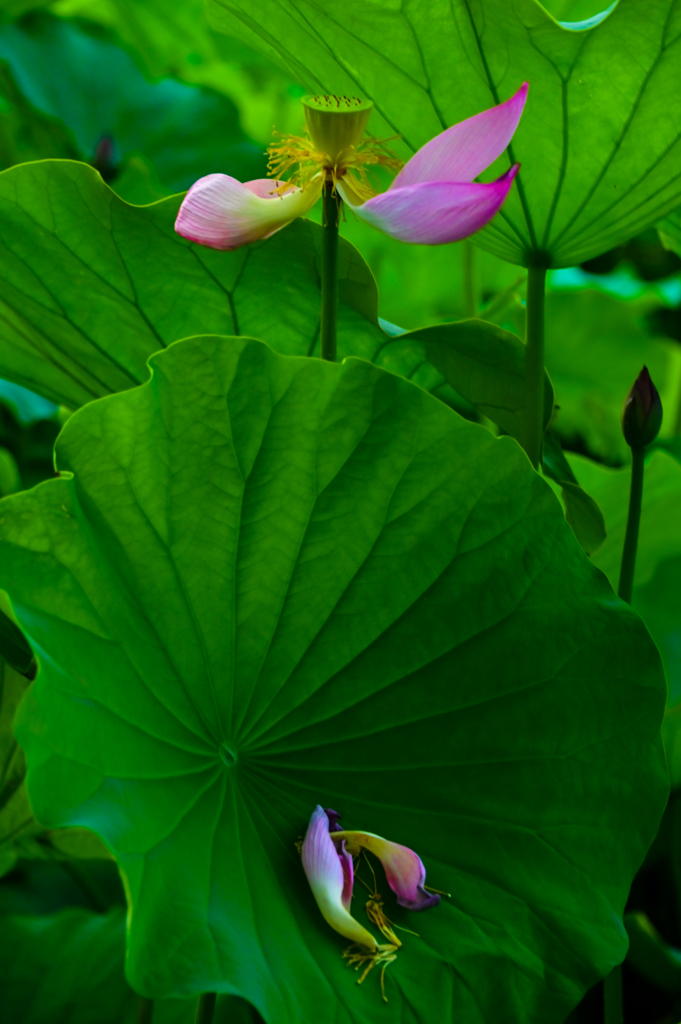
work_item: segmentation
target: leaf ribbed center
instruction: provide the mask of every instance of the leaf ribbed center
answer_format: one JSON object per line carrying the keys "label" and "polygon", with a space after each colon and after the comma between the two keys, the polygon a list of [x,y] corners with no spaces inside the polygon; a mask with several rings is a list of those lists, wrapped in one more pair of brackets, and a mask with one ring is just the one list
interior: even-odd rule
{"label": "leaf ribbed center", "polygon": [[231,746],[225,742],[220,746],[219,750],[220,758],[227,767],[234,767],[238,760],[236,751]]}

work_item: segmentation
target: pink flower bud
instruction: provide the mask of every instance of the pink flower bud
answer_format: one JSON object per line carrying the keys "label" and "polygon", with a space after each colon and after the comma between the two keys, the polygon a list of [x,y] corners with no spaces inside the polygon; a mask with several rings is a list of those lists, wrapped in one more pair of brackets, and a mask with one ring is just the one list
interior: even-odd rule
{"label": "pink flower bud", "polygon": [[659,433],[662,421],[663,413],[660,397],[646,367],[644,366],[625,401],[622,414],[622,430],[627,443],[631,448],[644,447],[653,442]]}

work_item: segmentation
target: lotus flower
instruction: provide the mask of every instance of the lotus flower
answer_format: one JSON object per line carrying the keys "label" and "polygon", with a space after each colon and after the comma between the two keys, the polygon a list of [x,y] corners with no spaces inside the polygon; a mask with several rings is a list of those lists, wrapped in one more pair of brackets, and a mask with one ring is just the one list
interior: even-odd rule
{"label": "lotus flower", "polygon": [[658,434],[662,423],[663,411],[660,396],[650,376],[648,369],[644,366],[625,401],[622,416],[622,426],[625,439],[629,447],[643,447],[653,442]]}
{"label": "lotus flower", "polygon": [[353,942],[375,951],[378,945],[373,936],[351,916],[350,911],[354,878],[352,857],[345,850],[345,844],[341,841],[338,847],[333,842],[329,831],[330,821],[322,807],[318,805],[312,814],[301,852],[303,867],[314,896],[324,918],[332,928]]}
{"label": "lotus flower", "polygon": [[372,949],[378,948],[375,940],[350,914],[354,876],[352,856],[360,853],[363,847],[376,855],[381,862],[389,885],[396,895],[398,904],[413,910],[422,910],[439,903],[440,895],[425,892],[425,868],[418,855],[408,848],[371,833],[339,830],[337,813],[318,805],[313,812],[301,851],[303,866],[318,906],[327,922],[338,932],[354,942]]}
{"label": "lotus flower", "polygon": [[397,897],[397,903],[408,909],[420,911],[440,903],[440,895],[426,892],[424,886],[426,874],[424,865],[416,853],[408,848],[371,833],[354,831],[339,831],[333,833],[334,842],[341,842],[350,855],[358,853],[361,848],[367,849],[379,859],[385,871],[388,884]]}
{"label": "lotus flower", "polygon": [[[310,97],[303,100],[309,136],[305,138],[290,137],[270,148],[272,179],[260,179],[243,183],[225,174],[211,174],[194,183],[183,201],[174,228],[187,239],[218,249],[231,250],[274,234],[293,220],[306,214],[319,198],[328,180],[358,216],[398,240],[433,245],[457,241],[483,228],[501,208],[520,166],[516,164],[492,183],[478,183],[474,181],[509,145],[523,111],[528,87],[527,82],[508,101],[452,126],[427,143],[405,164],[385,193],[376,196],[368,184],[364,167],[377,163],[394,169],[399,165],[380,141],[362,138],[372,103],[349,97]],[[280,175],[297,163],[299,169],[285,182]]]}

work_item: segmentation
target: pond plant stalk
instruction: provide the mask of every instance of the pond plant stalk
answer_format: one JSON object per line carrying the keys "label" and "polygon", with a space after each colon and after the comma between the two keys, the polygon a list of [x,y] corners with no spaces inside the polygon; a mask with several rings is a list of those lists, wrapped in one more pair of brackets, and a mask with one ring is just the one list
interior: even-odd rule
{"label": "pond plant stalk", "polygon": [[535,264],[528,267],[526,311],[525,388],[525,429],[524,448],[534,468],[538,469],[541,461],[544,427],[544,319],[546,266],[539,264]]}
{"label": "pond plant stalk", "polygon": [[621,565],[618,589],[618,597],[631,604],[642,501],[644,470],[645,450],[643,446],[632,447],[632,468],[627,523]]}
{"label": "pond plant stalk", "polygon": [[[632,598],[642,501],[646,446],[653,442],[659,432],[663,416],[660,398],[645,365],[625,401],[622,414],[622,428],[625,439],[632,452],[632,468],[627,523],[621,563],[618,591],[618,596],[630,605]],[[623,1024],[622,969],[620,964],[615,966],[604,980],[604,1024]]]}
{"label": "pond plant stalk", "polygon": [[154,1012],[154,1000],[142,996],[138,997],[136,1011],[135,1024],[151,1024]]}
{"label": "pond plant stalk", "polygon": [[337,353],[338,272],[338,245],[339,223],[342,201],[335,188],[333,181],[327,180],[324,187],[323,198],[323,231],[321,273],[321,317],[320,332],[321,354],[322,358],[329,361],[336,361]]}
{"label": "pond plant stalk", "polygon": [[643,490],[645,448],[656,439],[661,425],[663,412],[660,398],[647,369],[644,365],[625,401],[622,416],[622,428],[625,439],[632,452],[632,469],[627,524],[623,549],[618,590],[618,597],[630,604],[632,597]]}
{"label": "pond plant stalk", "polygon": [[209,993],[205,993],[199,997],[196,1012],[194,1024],[212,1024],[217,994],[214,991]]}

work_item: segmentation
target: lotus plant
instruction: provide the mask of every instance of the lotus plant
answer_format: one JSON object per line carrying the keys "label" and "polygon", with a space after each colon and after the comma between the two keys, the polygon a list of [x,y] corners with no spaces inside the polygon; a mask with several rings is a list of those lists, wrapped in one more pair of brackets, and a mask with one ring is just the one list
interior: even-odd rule
{"label": "lotus plant", "polygon": [[[526,82],[509,100],[450,127],[428,142],[407,162],[384,193],[376,195],[369,182],[365,168],[378,165],[397,170],[400,164],[380,140],[363,138],[373,103],[350,97],[322,96],[303,98],[307,137],[289,136],[269,147],[271,178],[243,182],[219,172],[199,179],[190,189],[182,203],[175,226],[177,232],[188,239],[216,249],[231,250],[269,236],[307,213],[320,198],[327,181],[359,217],[395,238],[407,242],[437,245],[460,240],[483,228],[500,209],[509,192],[520,165],[516,163],[492,183],[474,181],[509,145],[523,111],[528,89]],[[280,176],[293,168],[293,174],[285,181]]]}
{"label": "lotus plant", "polygon": [[381,861],[389,885],[397,897],[397,903],[411,910],[423,910],[440,902],[440,894],[425,888],[425,868],[418,855],[408,848],[371,833],[339,829],[337,812],[323,809],[319,804],[313,811],[301,851],[303,867],[314,896],[324,918],[333,929],[351,941],[352,945],[343,955],[355,968],[364,967],[359,983],[376,964],[383,965],[381,980],[384,998],[383,976],[385,969],[395,958],[401,943],[393,929],[393,924],[384,914],[382,901],[375,882],[367,904],[368,917],[389,941],[382,944],[350,914],[355,876],[353,859],[367,849]]}
{"label": "lotus plant", "polygon": [[[420,149],[403,167],[386,142],[363,136],[374,104],[355,97],[323,95],[303,98],[307,135],[283,137],[268,149],[270,179],[259,179],[243,183],[219,172],[199,179],[190,189],[182,203],[174,228],[187,239],[216,249],[231,250],[274,234],[297,218],[305,215],[320,198],[324,199],[320,334],[322,358],[335,360],[338,292],[337,259],[340,202],[344,199],[357,216],[400,241],[436,245],[457,241],[481,229],[501,208],[520,166],[515,164],[493,182],[480,183],[473,180],[507,148],[523,111],[528,87],[526,82],[508,101],[446,129]],[[386,192],[376,195],[366,171],[376,165],[398,173]]]}

